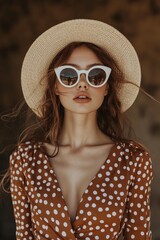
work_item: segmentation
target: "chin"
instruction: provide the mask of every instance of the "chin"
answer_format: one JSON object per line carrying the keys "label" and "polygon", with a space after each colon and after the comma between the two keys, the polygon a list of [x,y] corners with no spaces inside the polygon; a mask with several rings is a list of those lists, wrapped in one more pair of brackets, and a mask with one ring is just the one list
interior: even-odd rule
{"label": "chin", "polygon": [[98,109],[93,108],[95,109],[83,109],[79,107],[75,108],[77,109],[64,109],[67,111],[73,114],[87,114],[95,112],[97,112]]}

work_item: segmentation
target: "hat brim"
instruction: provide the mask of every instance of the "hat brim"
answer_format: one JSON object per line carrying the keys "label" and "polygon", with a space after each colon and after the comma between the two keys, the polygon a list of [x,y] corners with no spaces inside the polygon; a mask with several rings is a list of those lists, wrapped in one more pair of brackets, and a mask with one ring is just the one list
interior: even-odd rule
{"label": "hat brim", "polygon": [[21,81],[23,94],[26,101],[29,107],[39,116],[42,116],[39,108],[46,86],[45,84],[41,85],[40,82],[41,80],[47,72],[47,70],[52,60],[60,50],[70,43],[78,41],[89,42],[101,47],[109,54],[116,63],[122,74],[124,80],[132,82],[134,84],[124,83],[118,91],[118,95],[120,102],[121,100],[122,107],[121,111],[124,112],[132,105],[136,98],[140,89],[132,84],[140,86],[141,78],[141,70],[139,60],[136,52],[134,48],[127,38],[117,30],[113,27],[105,23],[96,20],[82,19],[76,19],[64,22],[52,27],[40,35],[33,43],[29,49],[26,54],[22,65],[21,76]]}

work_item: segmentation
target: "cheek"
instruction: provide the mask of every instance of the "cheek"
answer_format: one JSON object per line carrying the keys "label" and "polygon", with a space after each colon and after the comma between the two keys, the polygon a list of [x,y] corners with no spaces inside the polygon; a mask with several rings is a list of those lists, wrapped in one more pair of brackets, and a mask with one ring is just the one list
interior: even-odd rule
{"label": "cheek", "polygon": [[57,91],[58,92],[63,92],[64,90],[64,86],[62,84],[61,85],[57,79],[56,85],[55,83],[55,88]]}
{"label": "cheek", "polygon": [[55,86],[55,92],[57,96],[58,94],[60,101],[61,99],[61,97],[62,99],[64,95],[67,94],[68,90],[69,89],[67,89],[61,84],[57,81],[56,85]]}
{"label": "cheek", "polygon": [[56,86],[56,95],[60,96],[59,97],[59,99],[63,107],[65,107],[65,105],[69,102],[67,101],[70,97],[71,93],[71,89],[69,89],[65,87],[57,81]]}
{"label": "cheek", "polygon": [[99,107],[102,105],[102,104],[104,100],[104,96],[105,98],[104,94],[99,94],[101,95],[97,96],[96,100],[98,108]]}
{"label": "cheek", "polygon": [[106,95],[107,95],[106,87],[103,87],[99,89],[96,89],[96,93],[92,95],[96,96],[95,97],[94,101],[98,108],[99,107],[102,105],[102,104]]}
{"label": "cheek", "polygon": [[95,94],[95,95],[99,96],[99,98],[103,99],[106,94],[107,94],[107,90],[106,86],[102,86],[101,88],[97,88]]}

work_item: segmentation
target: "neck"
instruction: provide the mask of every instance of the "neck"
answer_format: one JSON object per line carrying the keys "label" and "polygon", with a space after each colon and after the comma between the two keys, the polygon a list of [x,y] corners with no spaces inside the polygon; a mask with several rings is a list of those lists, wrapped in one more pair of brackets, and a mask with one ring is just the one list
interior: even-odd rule
{"label": "neck", "polygon": [[96,119],[96,112],[92,112],[87,114],[71,113],[73,112],[66,111],[65,113],[63,126],[61,132],[59,139],[59,141],[60,145],[64,145],[69,146],[73,148],[79,148],[84,146],[105,144],[112,141],[110,141],[110,140],[98,127]]}

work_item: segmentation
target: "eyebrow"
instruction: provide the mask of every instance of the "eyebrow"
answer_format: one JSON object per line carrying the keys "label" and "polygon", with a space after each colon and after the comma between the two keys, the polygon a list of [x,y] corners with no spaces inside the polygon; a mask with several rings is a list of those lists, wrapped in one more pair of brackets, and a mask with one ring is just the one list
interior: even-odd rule
{"label": "eyebrow", "polygon": [[[76,64],[70,63],[66,63],[62,64],[62,66],[66,65],[70,65],[74,67],[80,68],[80,66]],[[88,68],[99,65],[102,66],[104,65],[101,63],[93,63],[95,64],[90,64],[86,66]]]}

